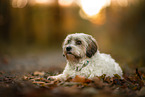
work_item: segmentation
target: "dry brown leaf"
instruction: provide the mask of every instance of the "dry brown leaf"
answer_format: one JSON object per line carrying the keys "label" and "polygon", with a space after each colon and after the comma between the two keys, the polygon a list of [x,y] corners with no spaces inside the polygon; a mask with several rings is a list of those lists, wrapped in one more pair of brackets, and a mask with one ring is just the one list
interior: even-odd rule
{"label": "dry brown leaf", "polygon": [[99,88],[103,88],[104,84],[102,80],[99,79],[101,78],[95,77],[91,80],[93,80],[96,87]]}
{"label": "dry brown leaf", "polygon": [[75,82],[79,82],[84,83],[88,81],[85,77],[77,75],[76,74],[75,78],[74,78],[70,81]]}
{"label": "dry brown leaf", "polygon": [[44,84],[46,82],[35,81],[31,83],[35,84]]}
{"label": "dry brown leaf", "polygon": [[41,71],[43,72],[35,71],[34,74],[34,76],[40,76],[38,75],[43,76],[44,76],[45,72]]}
{"label": "dry brown leaf", "polygon": [[28,80],[29,78],[27,76],[23,76],[23,80]]}

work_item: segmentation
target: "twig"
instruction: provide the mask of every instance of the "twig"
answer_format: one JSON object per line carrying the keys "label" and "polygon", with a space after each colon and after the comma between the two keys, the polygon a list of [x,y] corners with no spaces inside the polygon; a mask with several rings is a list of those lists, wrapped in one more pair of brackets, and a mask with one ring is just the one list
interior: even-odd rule
{"label": "twig", "polygon": [[142,80],[142,78],[138,70],[138,68],[136,68],[136,73],[138,77]]}

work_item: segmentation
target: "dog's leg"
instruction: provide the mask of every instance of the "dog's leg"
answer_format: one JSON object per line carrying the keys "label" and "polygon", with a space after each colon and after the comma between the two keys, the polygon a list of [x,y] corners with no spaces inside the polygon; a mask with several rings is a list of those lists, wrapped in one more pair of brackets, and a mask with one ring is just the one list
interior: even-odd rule
{"label": "dog's leg", "polygon": [[46,79],[51,79],[62,80],[66,80],[69,76],[70,75],[69,72],[71,71],[70,68],[69,64],[67,64],[62,74],[61,74],[54,76],[50,76]]}
{"label": "dog's leg", "polygon": [[66,80],[67,78],[65,74],[60,74],[56,76],[50,76],[46,79],[51,79],[62,80]]}

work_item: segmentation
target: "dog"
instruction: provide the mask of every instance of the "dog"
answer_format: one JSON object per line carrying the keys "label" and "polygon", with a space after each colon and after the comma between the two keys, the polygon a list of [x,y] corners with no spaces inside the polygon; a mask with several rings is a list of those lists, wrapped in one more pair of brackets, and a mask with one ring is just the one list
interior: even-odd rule
{"label": "dog", "polygon": [[122,74],[122,70],[118,63],[116,63],[114,59],[108,54],[101,53],[99,52],[97,43],[95,39],[90,35],[82,33],[74,33],[76,34],[72,34],[68,35],[64,41],[63,46],[63,56],[65,56],[67,60],[67,63],[65,68],[62,74],[60,74],[56,76],[51,76],[47,78],[50,78],[60,80],[65,80],[68,78],[73,78],[77,75],[87,77],[85,78],[91,79],[94,77],[99,76],[106,75],[106,77],[108,76],[112,77],[115,75],[113,74],[118,74],[122,79],[123,72]]}

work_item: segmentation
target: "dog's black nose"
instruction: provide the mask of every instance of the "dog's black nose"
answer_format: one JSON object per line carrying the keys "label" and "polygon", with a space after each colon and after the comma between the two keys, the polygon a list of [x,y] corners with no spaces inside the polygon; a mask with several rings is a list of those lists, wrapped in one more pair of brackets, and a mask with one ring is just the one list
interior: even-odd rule
{"label": "dog's black nose", "polygon": [[67,48],[66,46],[66,51],[71,51],[72,48],[69,46]]}

